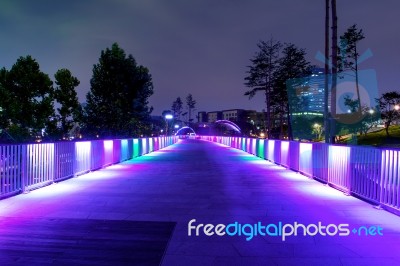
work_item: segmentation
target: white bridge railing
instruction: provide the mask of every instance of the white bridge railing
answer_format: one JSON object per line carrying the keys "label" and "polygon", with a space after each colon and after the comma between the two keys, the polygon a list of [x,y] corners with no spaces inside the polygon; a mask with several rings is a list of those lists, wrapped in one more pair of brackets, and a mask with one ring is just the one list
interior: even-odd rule
{"label": "white bridge railing", "polygon": [[134,158],[160,149],[170,145],[176,142],[178,138],[174,136],[168,137],[160,137],[136,139],[101,140],[72,142],[45,143],[37,144],[5,145],[0,145],[0,199],[7,197],[40,187],[113,164]]}
{"label": "white bridge railing", "polygon": [[[202,136],[202,139],[219,143],[236,148],[283,166],[318,180],[345,192],[367,200],[390,211],[400,214],[400,150],[390,149],[381,149],[370,147],[327,145],[323,143],[304,143],[292,141],[270,140],[236,137]],[[174,136],[170,137],[162,137],[134,139],[103,140],[33,144],[9,145],[0,145],[0,198],[8,197],[22,192],[40,187],[113,164],[134,158],[165,147],[176,142],[178,138]]]}
{"label": "white bridge railing", "polygon": [[325,183],[344,192],[364,199],[397,214],[400,214],[400,150],[390,149],[383,149],[371,147],[349,146],[330,145],[323,143],[304,143],[292,141],[270,140],[239,137],[203,136],[200,139],[216,142],[245,151],[249,153],[283,166]]}

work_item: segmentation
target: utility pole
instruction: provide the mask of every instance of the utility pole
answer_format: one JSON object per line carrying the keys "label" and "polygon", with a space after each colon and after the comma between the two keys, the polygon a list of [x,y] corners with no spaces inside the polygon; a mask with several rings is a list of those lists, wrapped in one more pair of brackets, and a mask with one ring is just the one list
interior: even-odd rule
{"label": "utility pole", "polygon": [[329,102],[328,97],[329,99],[329,74],[330,70],[329,65],[329,17],[330,19],[329,12],[329,0],[326,0],[325,7],[326,7],[325,18],[325,67],[325,71],[324,104],[324,114],[325,120],[324,118],[325,138],[325,143],[330,143],[330,120],[331,116],[329,114],[328,104]]}
{"label": "utility pole", "polygon": [[336,103],[337,87],[336,89],[337,83],[337,56],[338,52],[337,39],[337,19],[336,4],[336,0],[332,0],[331,2],[332,10],[332,78],[331,101],[331,114],[330,133],[331,143],[333,144],[335,143],[336,127]]}

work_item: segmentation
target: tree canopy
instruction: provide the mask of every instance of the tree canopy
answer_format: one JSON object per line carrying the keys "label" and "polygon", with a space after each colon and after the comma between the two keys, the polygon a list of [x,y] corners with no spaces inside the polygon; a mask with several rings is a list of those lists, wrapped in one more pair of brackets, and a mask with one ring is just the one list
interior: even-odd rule
{"label": "tree canopy", "polygon": [[55,77],[55,83],[57,86],[55,89],[54,96],[55,100],[61,105],[57,109],[60,122],[60,130],[63,136],[68,135],[70,130],[73,129],[74,125],[80,122],[82,118],[82,109],[80,104],[78,100],[77,94],[75,88],[79,85],[79,81],[76,77],[72,76],[72,73],[67,69],[61,69],[56,72]]}
{"label": "tree canopy", "polygon": [[339,74],[347,70],[354,73],[355,81],[355,88],[357,96],[357,101],[358,103],[357,110],[360,114],[362,110],[361,104],[358,75],[358,62],[359,54],[357,50],[357,46],[359,41],[363,40],[365,37],[363,33],[362,29],[357,29],[357,25],[355,24],[346,30],[344,34],[340,36],[340,42],[338,52],[339,50],[338,60],[338,64]]}
{"label": "tree canopy", "polygon": [[28,140],[32,140],[38,136],[43,136],[47,129],[53,127],[54,123],[53,90],[53,84],[48,75],[40,71],[40,65],[30,56],[19,58],[8,72],[4,67],[1,71],[1,85],[0,92],[2,100],[0,102],[2,109],[1,123],[17,141]]}
{"label": "tree canopy", "polygon": [[[310,64],[305,58],[306,53],[304,49],[299,48],[293,44],[289,43],[282,44],[278,41],[272,39],[267,42],[262,41],[256,46],[260,49],[251,60],[252,64],[248,68],[247,75],[245,78],[245,85],[251,89],[243,94],[251,98],[255,96],[257,92],[261,91],[265,93],[266,101],[267,129],[269,138],[274,138],[278,137],[276,133],[271,133],[279,131],[282,138],[285,121],[290,124],[289,118],[288,97],[286,84],[289,79],[300,78],[310,74]],[[279,120],[278,124],[274,123]]]}
{"label": "tree canopy", "polygon": [[178,98],[172,103],[171,109],[173,113],[175,119],[179,120],[179,121],[181,120],[181,116],[183,107],[183,103],[180,97],[176,97]]}
{"label": "tree canopy", "polygon": [[250,90],[246,91],[244,95],[250,98],[254,97],[256,93],[262,91],[265,95],[266,112],[267,128],[267,132],[270,133],[272,124],[271,114],[273,110],[272,103],[276,90],[275,89],[276,75],[279,65],[280,52],[282,47],[281,42],[271,39],[267,42],[261,41],[257,44],[258,50],[253,58],[250,60],[252,64],[248,66],[249,70],[245,73],[249,74],[245,78],[245,84]]}
{"label": "tree canopy", "polygon": [[148,69],[144,66],[138,65],[132,55],[126,55],[123,49],[114,43],[111,48],[107,48],[102,51],[98,63],[93,66],[93,75],[90,82],[91,86],[90,90],[86,97],[87,103],[85,110],[86,133],[99,135],[103,137],[118,137],[139,136],[149,130],[147,122],[152,109],[148,107],[148,99],[153,93],[153,88],[151,76]]}
{"label": "tree canopy", "polygon": [[388,92],[383,94],[377,101],[378,104],[380,109],[382,119],[385,121],[385,128],[387,136],[389,136],[389,127],[393,121],[399,120],[400,118],[400,93],[399,93],[395,91],[391,91],[393,92]]}
{"label": "tree canopy", "polygon": [[196,102],[193,98],[192,94],[189,93],[186,98],[186,106],[188,110],[189,114],[189,116],[188,123],[190,127],[191,124],[193,119],[191,118],[192,112],[195,108]]}

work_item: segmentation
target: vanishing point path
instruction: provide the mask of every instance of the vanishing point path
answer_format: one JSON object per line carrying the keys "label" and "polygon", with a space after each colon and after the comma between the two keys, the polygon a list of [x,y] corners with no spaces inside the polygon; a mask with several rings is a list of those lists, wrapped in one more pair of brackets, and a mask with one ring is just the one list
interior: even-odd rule
{"label": "vanishing point path", "polygon": [[[177,143],[159,151],[30,192],[0,201],[0,265],[160,265],[299,265],[400,265],[400,217],[385,211],[375,209],[372,205],[333,189],[309,178],[243,152],[214,143],[198,140],[182,140]],[[313,234],[317,225],[326,226],[332,224],[328,229],[332,235],[303,236],[303,229],[298,228],[298,235],[286,236],[284,242],[279,233],[279,225],[293,224],[303,224]],[[200,224],[224,225],[233,224],[229,231],[235,236],[215,234],[207,236]],[[253,230],[256,225],[269,225],[270,235],[263,236]],[[349,230],[348,235],[340,236],[336,229],[342,223]],[[188,235],[188,223],[192,220],[191,236]],[[250,240],[245,234],[250,235],[252,229],[254,234]],[[200,236],[195,236],[197,228]],[[246,227],[239,229],[239,224]],[[237,232],[244,232],[240,237]]]}

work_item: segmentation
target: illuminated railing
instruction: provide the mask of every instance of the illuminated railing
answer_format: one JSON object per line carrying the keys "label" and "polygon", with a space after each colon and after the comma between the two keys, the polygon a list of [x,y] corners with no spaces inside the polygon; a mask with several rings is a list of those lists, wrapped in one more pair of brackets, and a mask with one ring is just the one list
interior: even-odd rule
{"label": "illuminated railing", "polygon": [[0,145],[0,199],[7,197],[63,180],[130,159],[161,149],[176,142],[178,138],[174,136],[168,137],[160,137],[136,139],[99,140],[75,142],[44,143],[38,144],[4,145]]}
{"label": "illuminated railing", "polygon": [[400,150],[388,149],[380,149],[372,147],[348,146],[330,145],[323,143],[304,143],[292,141],[271,140],[236,137],[206,136],[201,136],[200,139],[216,142],[245,151],[249,153],[283,166],[325,183],[348,194],[361,198],[395,213],[400,215]]}

